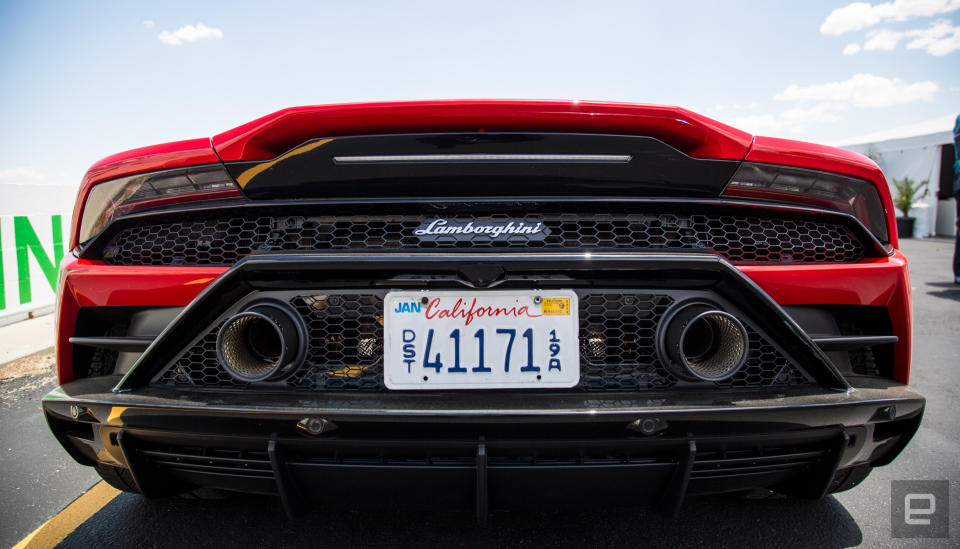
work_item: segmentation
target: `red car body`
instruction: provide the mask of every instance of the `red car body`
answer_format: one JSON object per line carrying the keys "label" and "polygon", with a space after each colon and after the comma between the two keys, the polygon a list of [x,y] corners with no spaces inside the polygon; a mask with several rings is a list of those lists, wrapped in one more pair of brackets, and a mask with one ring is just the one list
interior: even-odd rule
{"label": "red car body", "polygon": [[[876,185],[886,212],[892,255],[854,265],[744,266],[742,270],[781,305],[822,304],[883,306],[890,309],[897,337],[895,380],[909,383],[912,329],[909,275],[905,256],[899,251],[891,196],[882,171],[871,159],[850,151],[810,143],[751,135],[681,108],[613,103],[553,101],[418,101],[299,107],[282,110],[208,139],[194,139],[141,148],[110,156],[94,164],[83,179],[77,199],[70,245],[76,248],[78,225],[89,188],[106,180],[152,171],[208,163],[270,159],[314,135],[352,135],[433,131],[568,131],[653,136],[680,147],[694,157],[751,161],[815,169],[862,178]],[[61,383],[73,380],[69,339],[78,307],[135,305],[186,306],[211,281],[224,272],[226,267],[135,268],[111,266],[97,261],[72,260],[66,263],[61,281],[57,371]]]}
{"label": "red car body", "polygon": [[[690,158],[759,165],[766,169],[797,168],[868,183],[874,189],[879,212],[850,211],[863,222],[871,215],[880,216],[882,227],[871,225],[878,251],[851,262],[738,262],[735,267],[780,307],[873,307],[888,314],[891,333],[885,334],[892,365],[883,376],[900,411],[892,411],[887,419],[906,418],[910,421],[896,429],[896,438],[866,462],[844,463],[840,467],[875,466],[893,458],[912,436],[923,408],[923,399],[903,387],[909,382],[911,347],[911,292],[906,259],[898,248],[893,204],[884,175],[875,163],[864,156],[841,149],[782,139],[757,137],[683,109],[663,106],[571,101],[505,101],[473,100],[370,103],[300,107],[282,110],[207,139],[194,139],[132,150],[103,159],[89,169],[80,187],[74,217],[70,248],[83,249],[82,225],[91,190],[100,184],[139,174],[202,165],[266,166],[286,158],[304,144],[321,137],[396,136],[411,134],[508,134],[512,133],[635,136],[656,139]],[[188,307],[213,283],[231,271],[231,265],[117,265],[98,258],[72,257],[63,264],[58,304],[57,371],[60,384],[66,387],[80,377],[75,364],[75,337],[81,310],[103,307]],[[83,396],[65,389],[45,404],[49,416],[65,420],[64,401],[83,408]],[[810,197],[797,194],[768,203],[770,209],[819,206]],[[196,194],[158,199],[149,206],[162,209],[198,199]],[[730,200],[764,198],[748,188],[727,188],[722,197]],[[832,480],[829,490],[848,488],[866,476],[860,473]],[[244,196],[248,189],[225,188],[199,198]],[[53,421],[55,433],[65,442],[65,427]],[[105,418],[96,418],[102,425],[113,425]],[[115,391],[123,396],[122,382]],[[124,405],[121,397],[112,406]]]}

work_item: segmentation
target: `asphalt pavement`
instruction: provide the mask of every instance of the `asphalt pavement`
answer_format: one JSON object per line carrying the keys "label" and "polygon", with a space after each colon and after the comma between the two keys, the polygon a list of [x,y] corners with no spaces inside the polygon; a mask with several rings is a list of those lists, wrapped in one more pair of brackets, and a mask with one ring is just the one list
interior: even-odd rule
{"label": "asphalt pavement", "polygon": [[[668,547],[868,547],[959,546],[960,538],[960,367],[960,286],[953,285],[950,267],[953,245],[946,239],[908,240],[901,244],[910,261],[915,301],[915,337],[912,385],[928,398],[927,411],[917,436],[894,464],[878,469],[856,489],[815,501],[789,499],[742,500],[729,497],[688,498],[676,520],[664,519],[648,508],[611,509],[586,499],[579,510],[560,512],[494,512],[486,529],[476,527],[472,514],[452,512],[439,508],[389,508],[367,513],[320,509],[290,522],[285,516],[277,498],[241,496],[217,500],[148,500],[122,493],[91,510],[92,516],[63,531],[61,547],[264,547],[391,547],[410,546],[531,547],[657,546]],[[38,410],[38,399],[54,385],[48,373],[0,383],[0,469],[5,479],[0,485],[0,546],[11,546],[57,513],[97,481],[94,471],[71,462],[49,433]],[[891,537],[890,508],[891,480],[950,480],[951,498],[950,539],[896,539]]]}
{"label": "asphalt pavement", "polygon": [[55,376],[52,370],[52,349],[21,359],[21,362],[39,362],[45,365],[43,373],[19,376],[0,383],[0,473],[4,479],[0,483],[0,547],[10,547],[60,510],[100,479],[93,469],[78,465],[56,442],[50,432],[40,411],[40,398],[56,386]]}

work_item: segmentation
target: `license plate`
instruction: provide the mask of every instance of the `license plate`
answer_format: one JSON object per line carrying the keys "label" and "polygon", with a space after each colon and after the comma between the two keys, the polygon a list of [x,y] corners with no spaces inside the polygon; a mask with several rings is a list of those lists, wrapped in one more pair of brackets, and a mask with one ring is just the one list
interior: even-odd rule
{"label": "license plate", "polygon": [[578,310],[576,293],[569,290],[543,291],[397,291],[388,293],[385,299],[384,328],[384,361],[385,383],[388,389],[501,389],[524,388],[571,388],[579,383]]}

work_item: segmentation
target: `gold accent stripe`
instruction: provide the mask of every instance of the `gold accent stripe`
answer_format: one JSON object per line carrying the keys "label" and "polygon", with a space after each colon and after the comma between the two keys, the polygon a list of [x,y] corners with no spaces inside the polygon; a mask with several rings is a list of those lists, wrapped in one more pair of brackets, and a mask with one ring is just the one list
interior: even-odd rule
{"label": "gold accent stripe", "polygon": [[107,419],[107,424],[113,426],[122,426],[121,415],[130,407],[113,406],[111,410]]}
{"label": "gold accent stripe", "polygon": [[261,163],[246,170],[237,178],[237,182],[241,188],[245,188],[251,179],[279,162],[294,156],[308,152],[333,141],[332,138],[318,140],[318,141],[307,144],[292,150],[273,160]]}
{"label": "gold accent stripe", "polygon": [[26,549],[51,548],[63,541],[66,537],[119,495],[120,491],[101,481],[69,505],[14,546],[14,549]]}

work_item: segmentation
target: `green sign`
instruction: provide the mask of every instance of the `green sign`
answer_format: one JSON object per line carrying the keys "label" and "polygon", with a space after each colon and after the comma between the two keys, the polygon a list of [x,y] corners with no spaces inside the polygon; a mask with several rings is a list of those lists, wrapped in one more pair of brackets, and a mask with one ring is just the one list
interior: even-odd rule
{"label": "green sign", "polygon": [[[24,216],[14,216],[13,221],[19,295],[19,303],[23,305],[32,301],[32,293],[30,273],[30,256],[35,260],[51,289],[55,294],[57,281],[59,265],[64,256],[63,232],[61,215],[50,215],[52,247],[52,257],[44,247],[28,217]],[[0,251],[0,311],[6,309],[6,289],[3,265],[4,257]],[[0,234],[0,242],[2,242],[2,234]],[[38,216],[32,216],[36,220]]]}

